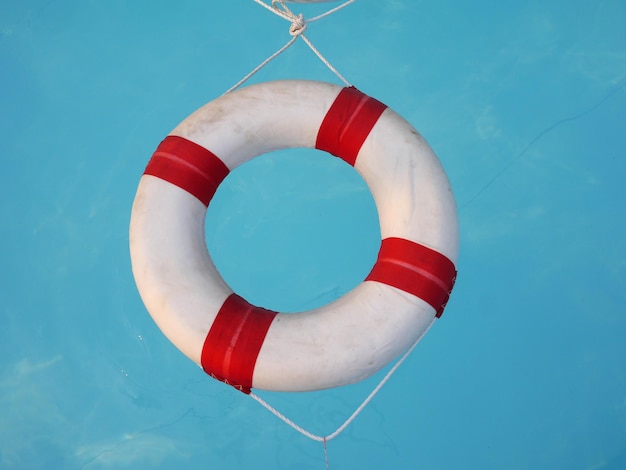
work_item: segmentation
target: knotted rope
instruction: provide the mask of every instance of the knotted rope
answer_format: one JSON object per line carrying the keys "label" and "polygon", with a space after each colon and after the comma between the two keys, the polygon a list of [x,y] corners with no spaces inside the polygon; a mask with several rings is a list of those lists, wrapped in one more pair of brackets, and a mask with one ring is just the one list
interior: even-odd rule
{"label": "knotted rope", "polygon": [[346,86],[350,87],[351,85],[330,63],[318,50],[304,34],[307,28],[308,23],[317,21],[355,2],[357,0],[349,0],[336,7],[329,10],[324,13],[307,20],[302,14],[294,14],[285,3],[285,0],[272,0],[271,6],[262,0],[253,0],[258,4],[280,17],[290,22],[289,33],[292,37],[287,43],[271,55],[233,86],[224,93],[226,94],[238,88],[266,65],[295,43],[298,38],[301,38],[314,53]]}

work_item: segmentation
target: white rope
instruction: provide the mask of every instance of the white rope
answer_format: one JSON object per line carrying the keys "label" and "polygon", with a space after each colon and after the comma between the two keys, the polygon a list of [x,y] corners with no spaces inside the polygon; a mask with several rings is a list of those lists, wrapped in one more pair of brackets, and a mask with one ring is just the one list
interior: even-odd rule
{"label": "white rope", "polygon": [[227,94],[233,91],[239,87],[271,61],[278,56],[293,44],[297,40],[297,36],[294,36],[282,47],[273,54],[266,59],[256,67],[238,82],[225,92],[224,94]]}
{"label": "white rope", "polygon": [[309,47],[327,67],[348,87],[353,86],[337,71],[321,53],[317,50],[306,36],[303,34],[300,36],[303,40]]}
{"label": "white rope", "polygon": [[346,421],[333,432],[326,436],[321,436],[311,433],[294,422],[269,404],[253,392],[248,395],[259,403],[269,411],[294,429],[312,440],[324,443],[324,449],[326,460],[326,467],[328,470],[328,459],[326,443],[336,437],[348,427],[372,400],[405,360],[406,360],[417,345],[434,324],[436,317],[422,333],[405,353],[387,373],[378,384]]}
{"label": "white rope", "polygon": [[288,8],[283,0],[272,0],[271,6],[262,0],[253,0],[258,4],[280,17],[290,22],[289,32],[292,37],[286,44],[262,62],[243,78],[224,93],[225,95],[238,88],[266,65],[296,42],[299,36],[323,63],[348,87],[352,86],[330,63],[319,51],[303,33],[307,28],[307,23],[319,20],[355,2],[357,0],[349,0],[338,6],[324,13],[305,21],[303,14],[296,15]]}
{"label": "white rope", "polygon": [[315,17],[311,18],[306,21],[310,22],[313,22],[323,18],[330,15],[343,8],[355,2],[357,0],[349,0],[332,9],[326,12]]}
{"label": "white rope", "polygon": [[320,442],[324,442],[324,437],[313,434],[303,428],[295,423],[269,404],[262,398],[257,395],[253,392],[250,392],[249,396],[258,402],[269,411],[294,429],[312,440]]}

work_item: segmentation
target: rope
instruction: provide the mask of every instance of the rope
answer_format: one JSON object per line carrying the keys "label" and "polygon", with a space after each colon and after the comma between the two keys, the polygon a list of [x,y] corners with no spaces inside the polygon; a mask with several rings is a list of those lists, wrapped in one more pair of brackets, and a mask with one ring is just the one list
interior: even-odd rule
{"label": "rope", "polygon": [[[289,48],[300,37],[320,60],[348,87],[352,86],[328,61],[304,34],[307,28],[307,23],[314,22],[332,14],[341,9],[355,2],[357,0],[350,0],[315,17],[305,20],[302,14],[295,15],[286,5],[284,0],[272,0],[271,6],[262,0],[253,0],[258,4],[280,17],[290,22],[289,32],[292,37],[288,42],[262,62],[237,83],[224,93],[226,94],[238,88],[262,68]],[[380,390],[412,352],[419,342],[434,324],[435,318],[405,353],[387,373],[365,399],[347,419],[331,434],[324,436],[319,436],[308,431],[294,422],[253,392],[248,395],[277,417],[295,430],[312,440],[323,443],[326,469],[329,470],[329,463],[327,443],[343,432],[356,418],[374,398]]]}
{"label": "rope", "polygon": [[304,34],[308,23],[319,20],[355,2],[357,0],[348,0],[342,4],[325,12],[315,17],[306,20],[302,14],[295,15],[286,5],[284,0],[272,0],[271,6],[262,0],[253,0],[258,4],[280,17],[290,22],[289,32],[292,37],[287,43],[262,62],[243,78],[224,93],[227,94],[239,87],[270,62],[295,43],[299,36],[322,62],[348,87],[352,86],[330,63],[319,51]]}
{"label": "rope", "polygon": [[329,435],[321,436],[311,433],[288,418],[253,392],[248,395],[277,417],[294,429],[312,440],[323,443],[326,463],[326,469],[328,470],[328,463],[327,442],[335,438],[347,428],[365,408],[372,400],[405,360],[406,360],[424,336],[430,329],[433,325],[436,319],[435,317],[428,326],[404,354],[387,373],[359,406],[342,425]]}
{"label": "rope", "polygon": [[330,15],[343,8],[355,2],[357,0],[349,0],[332,9],[324,13],[312,18],[307,21],[309,22],[313,22],[323,18]]}
{"label": "rope", "polygon": [[302,39],[317,56],[348,88],[352,86],[329,62],[313,45],[308,38],[302,34],[301,37]]}
{"label": "rope", "polygon": [[326,470],[329,470],[329,462],[327,448],[327,440],[328,439],[324,438],[323,445],[325,457],[325,462]]}
{"label": "rope", "polygon": [[256,67],[238,82],[225,92],[224,94],[228,94],[238,88],[266,65],[283,52],[293,44],[296,40],[298,36],[294,36],[291,40],[273,54],[266,59]]}

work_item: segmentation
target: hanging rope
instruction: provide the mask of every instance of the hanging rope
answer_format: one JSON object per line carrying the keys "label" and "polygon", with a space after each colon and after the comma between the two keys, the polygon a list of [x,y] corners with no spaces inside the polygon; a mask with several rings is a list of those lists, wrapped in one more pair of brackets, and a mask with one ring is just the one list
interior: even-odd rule
{"label": "hanging rope", "polygon": [[308,431],[297,424],[269,404],[253,392],[248,395],[259,403],[269,411],[294,429],[310,439],[323,443],[326,465],[326,470],[329,470],[327,447],[327,442],[335,438],[348,427],[372,400],[400,366],[409,356],[423,337],[433,325],[436,319],[434,319],[405,353],[387,373],[359,406],[342,425],[329,435],[323,436],[316,435]]}
{"label": "hanging rope", "polygon": [[306,20],[302,14],[295,15],[286,5],[284,0],[272,0],[271,6],[262,0],[253,0],[258,4],[280,17],[290,22],[289,32],[292,37],[288,42],[256,67],[249,73],[224,93],[224,95],[238,88],[266,65],[295,43],[295,41],[300,37],[315,54],[347,87],[352,86],[318,50],[304,34],[304,32],[307,28],[307,24],[321,19],[355,2],[357,0],[349,0],[340,5],[317,16]]}
{"label": "hanging rope", "polygon": [[[294,44],[297,39],[301,38],[321,61],[347,86],[352,86],[330,63],[317,49],[304,34],[309,23],[322,19],[355,2],[357,0],[350,0],[315,17],[306,20],[302,14],[295,15],[286,5],[284,0],[273,0],[270,5],[261,0],[253,0],[258,4],[280,17],[290,22],[289,32],[292,37],[287,43],[262,62],[226,92],[226,94],[238,88],[262,68]],[[425,334],[427,333],[434,323],[435,318],[405,353],[387,373],[351,415],[333,432],[325,436],[319,436],[308,431],[294,422],[253,392],[248,395],[277,417],[294,429],[312,440],[323,443],[326,470],[329,470],[329,463],[327,443],[343,432],[367,406],[411,353]]]}

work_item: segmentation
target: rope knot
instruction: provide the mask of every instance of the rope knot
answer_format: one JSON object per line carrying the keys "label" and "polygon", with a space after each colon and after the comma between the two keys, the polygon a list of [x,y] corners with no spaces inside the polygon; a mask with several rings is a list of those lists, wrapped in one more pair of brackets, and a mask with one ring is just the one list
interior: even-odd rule
{"label": "rope knot", "polygon": [[[237,83],[224,93],[226,94],[236,89],[262,68],[296,42],[298,38],[302,39],[318,58],[348,87],[352,86],[329,62],[315,47],[303,33],[307,28],[307,24],[321,19],[355,2],[357,0],[346,0],[338,6],[329,10],[322,14],[305,20],[302,14],[295,15],[285,3],[288,0],[271,0],[271,4],[266,0],[254,0],[256,3],[291,23],[289,32],[292,37],[287,43],[261,63]],[[317,0],[300,0],[303,2],[313,2]]]}
{"label": "rope knot", "polygon": [[290,26],[289,31],[290,35],[294,36],[298,36],[302,34],[307,29],[307,24],[302,13],[297,16],[293,15],[292,19],[292,23]]}
{"label": "rope knot", "polygon": [[307,24],[304,18],[303,14],[295,15],[286,5],[284,0],[272,0],[272,7],[274,12],[285,19],[291,22],[289,32],[291,36],[299,36],[307,29]]}

